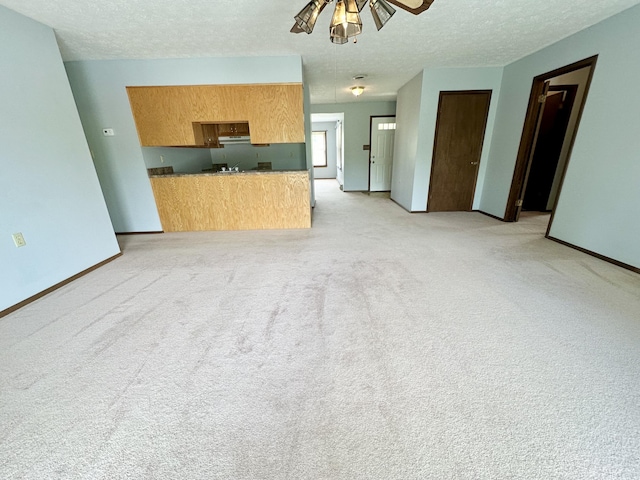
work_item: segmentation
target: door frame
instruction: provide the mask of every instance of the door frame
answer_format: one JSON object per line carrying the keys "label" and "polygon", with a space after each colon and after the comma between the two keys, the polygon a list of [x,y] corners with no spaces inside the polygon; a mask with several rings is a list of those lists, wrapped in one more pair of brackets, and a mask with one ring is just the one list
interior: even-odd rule
{"label": "door frame", "polygon": [[[547,105],[546,100],[539,105],[541,109],[532,145],[535,147],[530,151],[531,159],[528,163],[528,167],[524,177],[522,189],[519,196],[523,201],[522,205],[516,205],[516,222],[518,220],[523,208],[529,186],[531,169],[534,168],[535,154],[540,139],[539,132]],[[570,97],[569,108],[569,112],[566,119],[567,123],[564,129],[563,141],[560,145],[561,151],[569,125],[570,118],[573,111],[579,85],[573,84],[569,85],[565,84],[547,86],[545,81],[545,86],[546,90],[545,94],[548,99],[550,92],[564,92],[563,97],[563,103],[567,104],[566,96]],[[552,189],[548,194],[551,195],[553,188],[553,179],[555,179],[557,172],[558,166],[557,164],[553,174],[552,185]]]}
{"label": "door frame", "polygon": [[489,94],[487,113],[484,120],[482,135],[481,146],[477,160],[477,166],[471,194],[471,200],[467,211],[472,211],[477,185],[477,181],[480,168],[480,163],[485,145],[484,144],[489,115],[491,108],[491,102],[493,95],[493,89],[486,89],[484,90],[446,90],[440,91],[436,116],[436,124],[434,134],[434,141],[431,159],[431,164],[429,182],[429,188],[427,196],[426,211],[428,214],[430,211],[430,195],[432,188],[434,175],[433,174],[438,137],[440,124],[439,120],[441,109],[443,96],[450,95]]}
{"label": "door frame", "polygon": [[364,146],[363,150],[368,150],[368,182],[367,191],[370,192],[371,170],[371,153],[372,135],[371,135],[373,123],[373,118],[396,118],[396,114],[391,114],[387,115],[370,115],[369,134],[369,144]]}
{"label": "door frame", "polygon": [[595,69],[598,55],[596,55],[537,76],[533,78],[531,90],[520,143],[504,216],[504,221],[509,222],[517,221],[518,214],[520,209],[518,203],[523,197],[525,185],[525,178],[529,170],[533,155],[533,150],[544,103],[539,103],[539,98],[543,93],[546,82],[554,78],[590,66],[589,74],[586,82],[585,89],[579,108],[575,126],[570,141],[567,156],[560,179],[558,190],[551,212],[551,216],[545,236],[548,236],[562,188],[566,172],[571,159],[572,151]]}

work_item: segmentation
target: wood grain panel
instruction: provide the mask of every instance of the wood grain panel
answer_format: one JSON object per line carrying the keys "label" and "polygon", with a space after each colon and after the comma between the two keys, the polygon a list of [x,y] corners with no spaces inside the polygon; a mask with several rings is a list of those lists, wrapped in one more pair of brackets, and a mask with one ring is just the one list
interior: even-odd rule
{"label": "wood grain panel", "polygon": [[264,174],[193,175],[150,178],[164,232],[179,231],[311,228],[310,188],[308,172],[284,172]]}
{"label": "wood grain panel", "polygon": [[446,211],[470,211],[472,206],[491,96],[491,91],[456,91],[452,92],[440,92],[433,156],[427,207],[427,212]]}
{"label": "wood grain panel", "polygon": [[[248,95],[256,101],[252,107],[250,125],[252,143],[304,143],[304,122],[301,118],[303,107],[302,85],[257,85],[248,87]],[[270,139],[279,139],[276,142]]]}
{"label": "wood grain panel", "polygon": [[[188,145],[196,142],[180,128],[180,123],[185,121],[181,110],[174,100],[172,92],[167,90],[163,87],[126,87],[139,138],[140,144],[144,146],[179,145]],[[193,137],[193,131],[190,136]]]}
{"label": "wood grain panel", "polygon": [[304,138],[303,93],[301,84],[266,84],[262,85],[211,85],[143,87],[127,87],[128,94],[140,141],[141,146],[193,146],[199,144],[194,134],[193,122],[249,122],[252,143],[303,143]]}
{"label": "wood grain panel", "polygon": [[397,6],[415,15],[417,15],[425,11],[430,7],[434,0],[387,0],[392,4]]}

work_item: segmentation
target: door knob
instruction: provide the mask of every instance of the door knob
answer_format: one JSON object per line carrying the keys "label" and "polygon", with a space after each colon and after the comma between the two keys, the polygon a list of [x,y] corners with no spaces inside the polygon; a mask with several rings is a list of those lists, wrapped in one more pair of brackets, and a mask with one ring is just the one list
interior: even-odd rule
{"label": "door knob", "polygon": [[470,162],[472,166],[473,165],[477,165],[479,163],[477,162]]}

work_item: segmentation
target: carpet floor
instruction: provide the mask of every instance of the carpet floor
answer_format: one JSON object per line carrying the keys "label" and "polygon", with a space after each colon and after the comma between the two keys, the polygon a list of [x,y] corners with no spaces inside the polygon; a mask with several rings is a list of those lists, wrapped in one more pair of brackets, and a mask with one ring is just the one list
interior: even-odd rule
{"label": "carpet floor", "polygon": [[0,479],[640,479],[640,276],[544,238],[548,215],[525,215],[520,223],[506,224],[478,213],[409,214],[383,194],[343,193],[332,180],[317,181],[317,201],[311,230],[176,233],[119,237],[124,256],[0,320]]}

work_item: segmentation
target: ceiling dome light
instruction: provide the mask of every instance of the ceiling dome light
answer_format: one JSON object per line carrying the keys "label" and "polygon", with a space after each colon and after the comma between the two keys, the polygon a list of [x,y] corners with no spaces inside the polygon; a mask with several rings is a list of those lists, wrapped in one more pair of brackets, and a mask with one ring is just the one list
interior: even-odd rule
{"label": "ceiling dome light", "polygon": [[363,94],[365,87],[361,86],[355,86],[351,88],[351,90],[352,94],[357,97]]}

